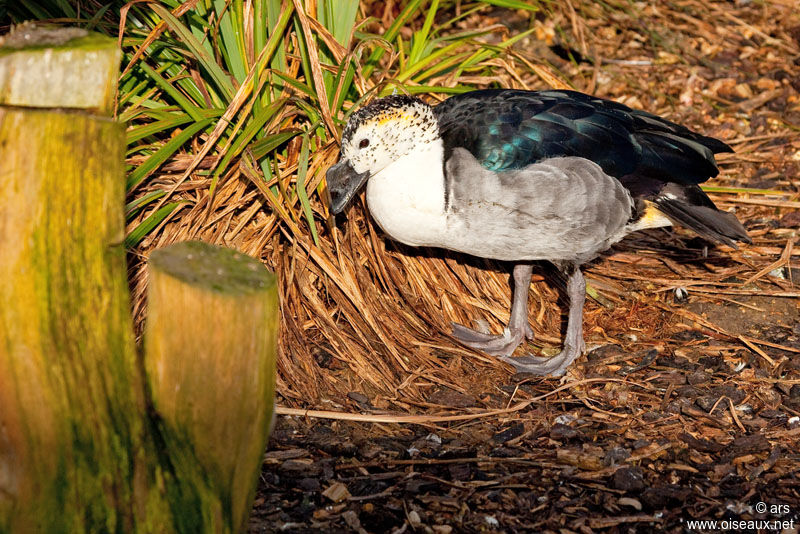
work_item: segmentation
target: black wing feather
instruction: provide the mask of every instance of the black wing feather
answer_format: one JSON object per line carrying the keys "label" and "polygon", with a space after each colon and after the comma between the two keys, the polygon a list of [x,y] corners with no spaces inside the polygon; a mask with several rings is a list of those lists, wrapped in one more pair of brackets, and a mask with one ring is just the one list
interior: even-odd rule
{"label": "black wing feather", "polygon": [[447,149],[457,146],[467,148],[485,167],[496,171],[519,168],[549,157],[580,156],[595,161],[610,175],[618,177],[634,173],[640,169],[655,170],[669,180],[684,183],[700,183],[719,173],[712,154],[732,150],[721,141],[695,133],[682,126],[646,112],[632,109],[622,104],[572,91],[524,91],[499,89],[475,91],[454,96],[434,108]]}
{"label": "black wing feather", "polygon": [[528,91],[491,89],[470,92],[451,97],[434,108],[445,145],[445,159],[455,147],[467,148],[485,168],[496,171],[521,168],[546,158],[569,156],[579,156],[596,162],[606,173],[619,179],[635,199],[654,201],[667,216],[697,231],[703,236],[729,244],[735,239],[749,241],[746,232],[734,216],[719,211],[697,185],[719,174],[714,153],[732,152],[731,148],[719,140],[702,135],[651,113],[632,109],[622,104],[573,91]]}

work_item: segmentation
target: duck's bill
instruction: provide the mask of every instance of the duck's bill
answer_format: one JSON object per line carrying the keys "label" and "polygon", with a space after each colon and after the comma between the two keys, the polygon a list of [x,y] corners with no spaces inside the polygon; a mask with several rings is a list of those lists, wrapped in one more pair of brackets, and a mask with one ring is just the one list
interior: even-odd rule
{"label": "duck's bill", "polygon": [[366,183],[370,176],[369,172],[358,173],[354,170],[349,161],[342,160],[330,168],[326,174],[327,185],[330,196],[330,205],[331,211],[335,214],[342,212],[362,186]]}

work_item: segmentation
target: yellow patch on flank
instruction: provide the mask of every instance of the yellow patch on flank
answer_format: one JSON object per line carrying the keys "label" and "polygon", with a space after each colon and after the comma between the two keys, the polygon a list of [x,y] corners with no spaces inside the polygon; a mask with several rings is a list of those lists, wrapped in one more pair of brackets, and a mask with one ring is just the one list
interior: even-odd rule
{"label": "yellow patch on flank", "polygon": [[669,218],[664,215],[661,211],[659,211],[655,204],[649,201],[645,201],[646,208],[642,216],[635,224],[638,229],[655,228],[673,225]]}

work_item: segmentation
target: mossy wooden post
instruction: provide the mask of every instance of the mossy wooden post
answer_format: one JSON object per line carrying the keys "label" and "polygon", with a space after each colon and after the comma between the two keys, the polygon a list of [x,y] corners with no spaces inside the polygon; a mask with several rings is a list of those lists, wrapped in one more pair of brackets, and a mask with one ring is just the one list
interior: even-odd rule
{"label": "mossy wooden post", "polygon": [[134,484],[144,465],[142,381],[137,366],[131,325],[124,247],[124,128],[110,118],[120,56],[115,40],[73,29],[64,32],[27,26],[6,39],[0,51],[0,533],[60,533],[113,531],[115,526],[135,523]]}
{"label": "mossy wooden post", "polygon": [[[150,379],[145,381],[144,364],[137,356],[132,333],[124,247],[124,128],[110,118],[120,53],[115,40],[74,29],[58,30],[25,26],[0,44],[0,534],[147,533],[170,534],[230,533],[244,530],[272,414],[277,307],[275,283],[261,264],[230,252],[203,252],[199,257],[221,260],[218,264],[202,263],[212,275],[188,274],[198,262],[165,250],[153,270],[152,320],[148,322]],[[150,418],[147,392],[152,390],[159,413]]]}
{"label": "mossy wooden post", "polygon": [[244,531],[257,485],[261,462],[272,420],[278,315],[278,297],[274,276],[257,260],[234,251],[200,242],[184,242],[153,252],[149,259],[148,313],[145,334],[145,365],[154,407],[163,420],[161,431],[167,450],[176,467],[176,476],[197,480],[196,488],[205,480],[212,486],[195,498],[218,506],[205,506],[215,517],[209,518],[211,523],[230,525],[236,530]]}

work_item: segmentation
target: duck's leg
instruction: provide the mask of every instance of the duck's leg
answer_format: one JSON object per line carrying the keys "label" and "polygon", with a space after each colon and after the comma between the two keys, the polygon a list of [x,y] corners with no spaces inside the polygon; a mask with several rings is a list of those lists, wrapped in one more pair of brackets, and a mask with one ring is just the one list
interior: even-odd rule
{"label": "duck's leg", "polygon": [[582,353],[585,349],[582,331],[583,321],[583,310],[585,298],[585,281],[578,265],[572,265],[567,282],[567,294],[569,301],[569,308],[567,329],[564,341],[564,347],[561,353],[550,358],[537,357],[530,355],[517,358],[512,358],[507,355],[499,355],[500,359],[514,366],[518,372],[524,372],[542,375],[562,376],[566,370]]}
{"label": "duck's leg", "polygon": [[465,345],[495,356],[510,356],[524,339],[533,339],[533,333],[528,323],[528,313],[527,302],[532,270],[532,266],[528,264],[519,264],[514,267],[513,273],[514,285],[510,320],[502,335],[492,335],[477,331],[458,324],[453,323],[453,336]]}

